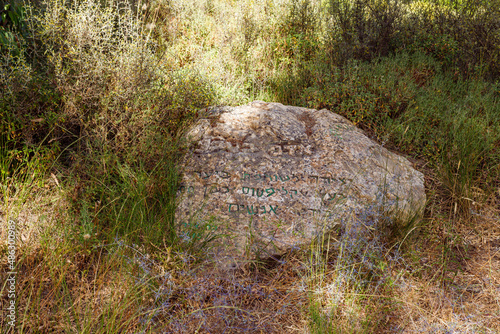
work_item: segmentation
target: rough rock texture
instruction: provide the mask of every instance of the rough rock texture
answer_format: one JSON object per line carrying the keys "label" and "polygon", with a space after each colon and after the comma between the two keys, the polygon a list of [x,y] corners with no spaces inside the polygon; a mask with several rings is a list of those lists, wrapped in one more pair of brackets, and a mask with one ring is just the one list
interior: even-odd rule
{"label": "rough rock texture", "polygon": [[180,202],[177,213],[177,218],[190,226],[211,221],[212,226],[218,225],[218,232],[227,234],[217,248],[224,258],[233,257],[238,261],[246,255],[268,256],[300,244],[307,243],[315,236],[376,204],[385,211],[404,219],[421,213],[425,205],[424,175],[413,169],[408,160],[390,152],[368,138],[348,120],[328,110],[316,110],[255,101],[246,106],[220,108],[212,111],[208,117],[198,121],[187,135],[193,142],[192,151],[186,156],[184,175],[179,192]]}

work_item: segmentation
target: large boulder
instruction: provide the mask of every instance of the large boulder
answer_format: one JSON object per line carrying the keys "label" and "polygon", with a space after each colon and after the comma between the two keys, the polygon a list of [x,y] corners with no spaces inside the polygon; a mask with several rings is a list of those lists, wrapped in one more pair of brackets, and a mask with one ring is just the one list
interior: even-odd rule
{"label": "large boulder", "polygon": [[218,227],[217,233],[224,234],[214,249],[220,251],[220,259],[234,258],[238,263],[247,255],[271,256],[289,248],[309,242],[316,236],[371,208],[398,219],[409,219],[422,213],[426,200],[423,174],[413,169],[408,160],[389,151],[368,138],[348,120],[326,109],[317,110],[256,101],[245,106],[216,108],[196,123],[187,134],[193,145],[184,162],[184,171],[179,193],[180,200],[176,214],[178,221],[191,226],[206,222]]}

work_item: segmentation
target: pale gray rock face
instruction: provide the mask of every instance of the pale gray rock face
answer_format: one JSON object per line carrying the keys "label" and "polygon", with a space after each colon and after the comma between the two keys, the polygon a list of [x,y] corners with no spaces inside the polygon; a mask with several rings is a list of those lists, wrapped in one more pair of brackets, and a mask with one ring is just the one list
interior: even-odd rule
{"label": "pale gray rock face", "polygon": [[177,219],[185,224],[197,224],[210,221],[213,226],[218,226],[217,232],[225,234],[216,247],[222,258],[231,257],[238,261],[250,256],[267,256],[279,253],[294,246],[306,244],[313,238],[369,208],[376,208],[400,219],[405,219],[422,214],[426,199],[423,174],[413,169],[408,160],[389,151],[365,136],[363,132],[343,117],[325,109],[316,110],[257,101],[245,106],[220,108],[212,111],[211,115],[198,121],[187,134],[193,143],[190,154],[185,157],[183,179],[178,193],[180,202],[177,211]]}

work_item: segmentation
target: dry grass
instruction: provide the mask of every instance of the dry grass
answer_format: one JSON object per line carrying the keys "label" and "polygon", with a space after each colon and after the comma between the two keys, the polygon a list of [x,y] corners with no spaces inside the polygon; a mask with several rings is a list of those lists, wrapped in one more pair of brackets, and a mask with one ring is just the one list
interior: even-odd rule
{"label": "dry grass", "polygon": [[[59,187],[51,177],[42,188],[32,187],[21,208],[16,214],[19,228],[17,292],[19,296],[19,329],[24,333],[51,332],[55,333],[136,331],[178,333],[264,333],[294,333],[317,332],[311,324],[311,312],[317,312],[330,327],[331,332],[380,333],[494,333],[500,331],[500,226],[497,194],[493,194],[469,219],[428,218],[428,222],[411,233],[398,256],[392,249],[376,261],[382,269],[366,270],[353,256],[332,247],[328,253],[301,249],[277,259],[248,265],[232,272],[222,272],[210,259],[195,265],[188,254],[176,253],[164,258],[167,248],[147,256],[143,248],[128,246],[119,240],[110,245],[70,241],[63,228],[73,224],[63,212],[67,208]],[[13,214],[12,207],[4,203],[1,209],[4,216]],[[9,301],[2,293],[2,305]],[[54,238],[54,231],[59,231],[60,238]],[[318,310],[310,311],[312,304]]]}
{"label": "dry grass", "polygon": [[463,333],[497,333],[500,329],[500,300],[499,296],[500,270],[500,261],[498,243],[500,238],[499,229],[499,222],[490,219],[480,218],[475,221],[475,228],[463,226],[454,237],[463,240],[453,245],[447,256],[448,263],[443,264],[442,243],[436,240],[429,240],[422,244],[425,250],[418,251],[419,261],[415,263],[414,273],[409,272],[398,287],[401,297],[402,305],[400,317],[400,327],[404,333],[414,333],[418,332],[433,333],[446,333],[450,332]]}

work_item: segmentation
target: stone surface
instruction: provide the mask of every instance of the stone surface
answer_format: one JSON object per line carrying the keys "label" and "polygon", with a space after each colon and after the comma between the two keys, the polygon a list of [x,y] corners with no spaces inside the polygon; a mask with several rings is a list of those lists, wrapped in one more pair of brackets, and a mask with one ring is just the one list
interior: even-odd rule
{"label": "stone surface", "polygon": [[421,213],[425,205],[424,175],[413,169],[408,160],[389,151],[368,138],[348,120],[328,110],[316,110],[255,101],[245,106],[219,108],[211,111],[209,116],[198,121],[188,134],[193,143],[184,163],[185,168],[179,192],[180,201],[177,212],[177,219],[190,226],[207,222],[218,226],[217,232],[226,234],[217,247],[223,258],[232,257],[240,260],[246,255],[268,256],[310,241],[313,237],[376,204],[385,211],[404,219]]}

